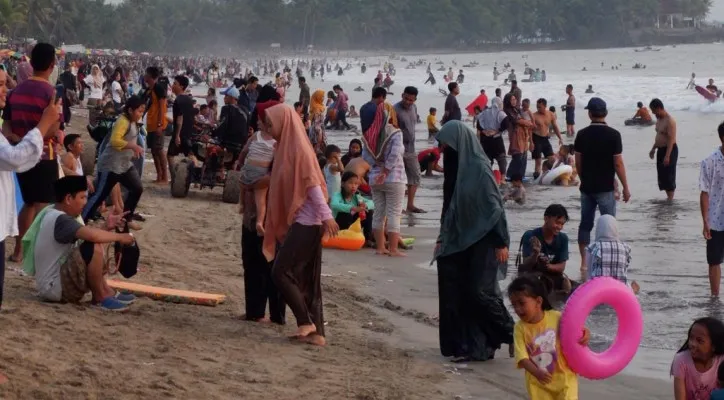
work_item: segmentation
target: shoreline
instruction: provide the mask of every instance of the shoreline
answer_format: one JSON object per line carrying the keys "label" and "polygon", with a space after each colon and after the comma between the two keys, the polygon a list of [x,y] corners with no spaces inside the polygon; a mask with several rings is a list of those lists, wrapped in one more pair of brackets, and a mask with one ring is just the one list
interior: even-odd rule
{"label": "shoreline", "polygon": [[[523,371],[516,369],[512,360],[507,355],[507,348],[501,349],[496,355],[496,359],[487,362],[456,365],[448,363],[439,353],[437,331],[437,275],[435,267],[428,266],[438,231],[433,228],[410,228],[403,225],[403,235],[416,237],[415,245],[406,258],[385,258],[384,266],[378,257],[367,251],[352,252],[325,250],[323,266],[326,281],[345,282],[358,288],[357,301],[370,306],[381,316],[388,319],[395,330],[381,336],[391,345],[415,352],[416,356],[440,365],[453,377],[463,376],[462,388],[468,393],[460,398],[509,398],[505,397],[492,397],[491,393],[505,394],[511,398],[527,398]],[[614,377],[600,381],[579,380],[581,398],[606,400],[613,394],[622,398],[655,399],[665,398],[671,394],[671,384],[667,373],[674,351],[663,349],[650,349],[639,347],[636,357],[626,369]],[[500,285],[504,292],[509,278]]]}

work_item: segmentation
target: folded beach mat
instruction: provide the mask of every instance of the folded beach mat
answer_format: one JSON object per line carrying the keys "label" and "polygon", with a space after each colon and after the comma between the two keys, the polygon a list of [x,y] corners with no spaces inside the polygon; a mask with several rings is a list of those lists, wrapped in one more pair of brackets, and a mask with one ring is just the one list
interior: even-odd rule
{"label": "folded beach mat", "polygon": [[16,209],[18,214],[19,214],[24,204],[24,203],[20,189],[16,174],[13,174],[14,178],[15,186],[15,193]]}
{"label": "folded beach mat", "polygon": [[164,288],[127,282],[128,281],[107,280],[108,285],[114,289],[132,293],[138,296],[147,297],[156,300],[168,302],[209,306],[215,306],[224,302],[226,298],[226,295],[214,294]]}

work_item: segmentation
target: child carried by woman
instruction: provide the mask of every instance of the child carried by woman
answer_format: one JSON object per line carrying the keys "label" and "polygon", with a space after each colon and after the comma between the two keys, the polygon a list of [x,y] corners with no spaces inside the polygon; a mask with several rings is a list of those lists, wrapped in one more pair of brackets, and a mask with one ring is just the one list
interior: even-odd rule
{"label": "child carried by woman", "polygon": [[[268,186],[257,187],[257,183],[270,174],[272,163],[274,156],[276,142],[271,135],[267,134],[262,118],[264,114],[262,109],[259,113],[259,124],[260,130],[253,134],[246,145],[247,154],[241,172],[240,183],[241,181],[241,197],[243,200],[246,190],[254,189],[255,203],[257,212],[256,225],[256,230],[259,235],[264,235],[264,223],[266,215]],[[239,212],[243,212],[242,205]]]}

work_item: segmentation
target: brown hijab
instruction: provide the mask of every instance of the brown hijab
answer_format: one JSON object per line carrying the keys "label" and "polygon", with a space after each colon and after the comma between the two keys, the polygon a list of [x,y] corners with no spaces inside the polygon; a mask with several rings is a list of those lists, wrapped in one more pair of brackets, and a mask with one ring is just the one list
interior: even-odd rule
{"label": "brown hijab", "polygon": [[326,182],[318,163],[316,155],[308,138],[305,127],[293,108],[286,104],[280,104],[266,109],[267,121],[270,125],[269,132],[277,141],[269,188],[263,252],[268,261],[274,260],[277,243],[283,241],[297,213],[306,200],[308,189],[320,185],[326,199],[327,193]]}

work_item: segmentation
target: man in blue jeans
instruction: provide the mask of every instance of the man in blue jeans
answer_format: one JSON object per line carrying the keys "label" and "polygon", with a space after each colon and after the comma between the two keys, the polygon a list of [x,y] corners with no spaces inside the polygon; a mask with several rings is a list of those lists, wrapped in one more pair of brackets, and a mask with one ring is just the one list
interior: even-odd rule
{"label": "man in blue jeans", "polygon": [[590,235],[594,225],[595,214],[597,206],[601,215],[616,215],[615,182],[616,174],[623,187],[623,201],[628,203],[630,196],[622,154],[622,143],[620,133],[606,124],[607,108],[605,101],[597,97],[590,99],[586,108],[591,122],[589,126],[579,131],[574,143],[576,164],[581,181],[580,189],[581,193],[581,218],[578,235],[578,241],[581,258],[581,271],[585,270],[586,262],[585,258],[586,248],[590,241]]}

